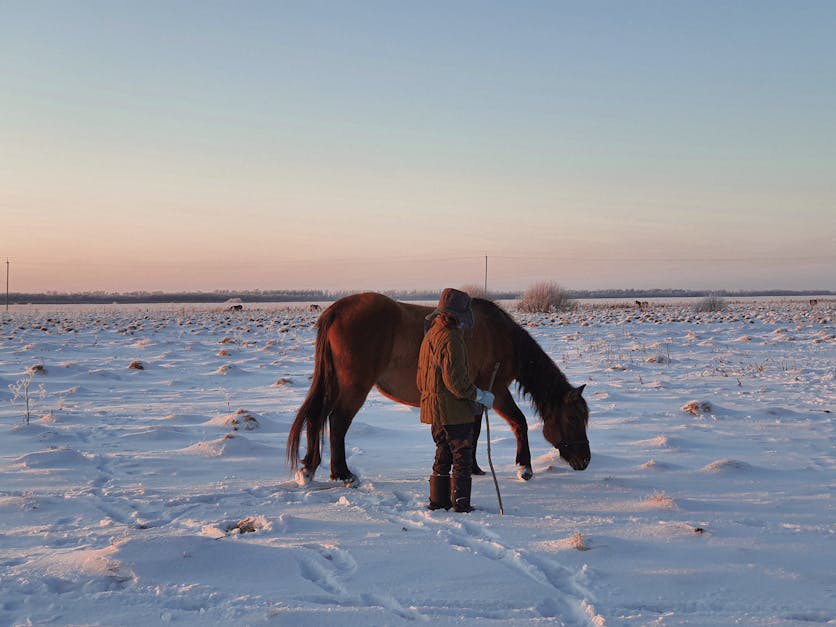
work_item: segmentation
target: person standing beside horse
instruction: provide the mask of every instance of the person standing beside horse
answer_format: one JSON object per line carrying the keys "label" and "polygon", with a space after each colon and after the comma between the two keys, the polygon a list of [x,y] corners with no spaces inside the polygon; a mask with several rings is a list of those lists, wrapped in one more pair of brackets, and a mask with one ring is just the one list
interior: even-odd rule
{"label": "person standing beside horse", "polygon": [[493,406],[494,395],[475,386],[470,372],[467,348],[462,330],[472,328],[474,322],[470,295],[450,287],[442,292],[437,308],[425,318],[429,326],[420,347],[417,377],[417,384],[420,395],[420,422],[432,425],[432,437],[437,447],[430,482],[429,510],[453,508],[457,512],[470,512],[472,449],[473,445],[474,401],[486,407]]}

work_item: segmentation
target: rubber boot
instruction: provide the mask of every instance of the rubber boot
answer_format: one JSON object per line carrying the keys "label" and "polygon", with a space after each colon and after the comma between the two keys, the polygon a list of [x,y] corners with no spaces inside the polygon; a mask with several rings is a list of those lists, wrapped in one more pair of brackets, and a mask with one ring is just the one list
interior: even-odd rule
{"label": "rubber boot", "polygon": [[453,508],[455,512],[471,512],[475,509],[470,505],[471,489],[472,480],[470,476],[466,477],[457,477],[453,476],[451,480],[452,498]]}
{"label": "rubber boot", "polygon": [[443,509],[448,510],[452,507],[450,492],[451,486],[450,477],[447,475],[437,475],[433,474],[429,478],[430,492],[428,509],[431,510]]}

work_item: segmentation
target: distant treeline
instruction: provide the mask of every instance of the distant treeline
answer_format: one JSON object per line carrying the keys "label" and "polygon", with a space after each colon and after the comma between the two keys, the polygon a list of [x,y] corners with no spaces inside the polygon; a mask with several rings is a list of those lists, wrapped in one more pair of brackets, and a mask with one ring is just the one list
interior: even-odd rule
{"label": "distant treeline", "polygon": [[[176,303],[215,303],[222,304],[231,299],[239,298],[245,303],[284,302],[331,302],[356,291],[305,290],[257,290],[237,291],[218,290],[210,292],[184,292],[170,293],[159,291],[152,292],[140,291],[121,293],[99,291],[78,293],[9,293],[9,304],[109,304]],[[648,289],[607,289],[603,290],[569,290],[570,297],[576,299],[616,298],[633,299],[662,298],[687,298],[717,296],[729,298],[758,296],[767,297],[803,297],[836,295],[832,290],[808,290],[804,291],[782,290],[737,291],[721,290]],[[382,292],[393,298],[416,301],[433,301],[438,299],[441,290],[391,290]],[[493,300],[512,300],[522,297],[523,291],[509,291],[497,292],[491,291],[489,295]]]}
{"label": "distant treeline", "polygon": [[751,297],[795,297],[828,296],[836,295],[836,292],[828,290],[750,290],[696,290],[674,289],[609,289],[605,290],[569,290],[570,296],[577,299],[614,298],[635,299],[660,298],[697,298],[709,296],[714,296],[728,298]]}

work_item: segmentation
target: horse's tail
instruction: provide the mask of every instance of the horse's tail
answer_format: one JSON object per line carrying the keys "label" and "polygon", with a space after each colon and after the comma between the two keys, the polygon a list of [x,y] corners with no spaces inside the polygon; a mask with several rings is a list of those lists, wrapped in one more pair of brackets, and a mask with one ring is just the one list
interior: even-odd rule
{"label": "horse's tail", "polygon": [[295,470],[299,461],[299,448],[302,430],[307,422],[310,435],[324,441],[324,429],[326,420],[332,411],[339,391],[328,334],[333,315],[329,308],[321,315],[317,323],[318,329],[315,348],[315,362],[311,385],[307,395],[290,428],[287,445],[287,461]]}

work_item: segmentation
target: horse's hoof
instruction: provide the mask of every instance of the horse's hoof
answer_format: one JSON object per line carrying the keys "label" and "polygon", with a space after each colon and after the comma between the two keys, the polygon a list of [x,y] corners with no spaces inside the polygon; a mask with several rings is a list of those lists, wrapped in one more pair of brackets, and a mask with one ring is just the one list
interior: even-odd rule
{"label": "horse's hoof", "polygon": [[355,488],[359,486],[360,482],[359,478],[355,475],[353,473],[349,473],[347,476],[331,475],[331,480],[336,481],[342,481],[344,486],[348,488]]}
{"label": "horse's hoof", "polygon": [[295,478],[296,481],[299,486],[302,487],[310,484],[314,477],[314,473],[304,468],[300,468],[296,473]]}
{"label": "horse's hoof", "polygon": [[518,478],[522,480],[527,481],[533,478],[534,474],[532,468],[527,466],[528,467],[523,467],[518,470],[517,475],[518,473]]}

